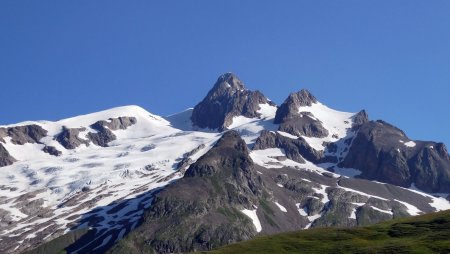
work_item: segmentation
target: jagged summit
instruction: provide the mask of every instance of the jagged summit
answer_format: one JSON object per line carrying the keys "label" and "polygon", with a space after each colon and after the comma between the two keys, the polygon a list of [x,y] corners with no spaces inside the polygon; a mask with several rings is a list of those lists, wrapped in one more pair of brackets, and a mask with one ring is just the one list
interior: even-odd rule
{"label": "jagged summit", "polygon": [[317,99],[306,89],[301,89],[299,92],[295,93],[291,93],[288,98],[292,98],[299,106],[311,106],[312,104],[317,102]]}
{"label": "jagged summit", "polygon": [[281,105],[278,110],[274,120],[276,124],[282,123],[286,119],[298,114],[298,109],[303,106],[310,106],[314,103],[317,103],[317,99],[306,89],[303,89],[295,93],[291,93],[285,101]]}
{"label": "jagged summit", "polygon": [[226,89],[239,90],[245,90],[245,87],[242,81],[234,74],[230,72],[223,74],[217,79],[217,80],[212,90],[211,91]]}
{"label": "jagged summit", "polygon": [[240,116],[251,118],[259,117],[261,113],[258,113],[261,104],[268,104],[272,106],[276,106],[272,102],[265,97],[261,92],[246,90],[243,84],[235,74],[227,73],[220,76],[213,87],[202,101],[194,107],[191,118],[193,125],[200,128],[216,129],[222,131],[232,124],[233,117]]}

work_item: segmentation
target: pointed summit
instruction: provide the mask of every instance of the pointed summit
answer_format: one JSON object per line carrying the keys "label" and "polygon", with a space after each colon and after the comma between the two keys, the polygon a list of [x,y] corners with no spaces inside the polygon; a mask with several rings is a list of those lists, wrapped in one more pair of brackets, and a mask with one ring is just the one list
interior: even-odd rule
{"label": "pointed summit", "polygon": [[218,78],[212,90],[223,89],[241,90],[245,90],[245,87],[242,81],[234,74],[229,72],[222,75]]}
{"label": "pointed summit", "polygon": [[277,111],[276,117],[275,118],[274,123],[278,124],[282,123],[284,119],[292,117],[293,115],[297,115],[299,107],[306,106],[310,106],[314,103],[317,103],[317,99],[307,90],[303,89],[298,92],[295,93],[291,93],[285,101],[281,105]]}
{"label": "pointed summit", "polygon": [[251,91],[246,89],[243,83],[235,74],[229,73],[225,73],[219,77],[213,87],[202,101],[194,107],[191,118],[193,125],[202,128],[216,129],[220,131],[227,129],[231,124],[234,116],[242,116],[250,118],[260,117],[259,109],[260,111],[260,104],[268,104],[274,107],[274,104],[269,100],[259,91]]}

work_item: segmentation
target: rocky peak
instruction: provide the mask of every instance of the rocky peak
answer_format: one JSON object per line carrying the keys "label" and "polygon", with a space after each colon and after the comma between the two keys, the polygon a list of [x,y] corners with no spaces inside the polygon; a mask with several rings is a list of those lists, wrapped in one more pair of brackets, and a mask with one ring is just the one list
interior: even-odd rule
{"label": "rocky peak", "polygon": [[251,118],[258,117],[261,115],[257,112],[260,108],[259,104],[266,104],[275,105],[265,97],[261,92],[246,90],[243,84],[235,74],[227,73],[220,76],[213,87],[202,101],[194,107],[191,118],[193,125],[202,128],[217,129],[220,131],[226,130],[229,125],[231,125],[233,117],[240,115]]}
{"label": "rocky peak", "polygon": [[310,106],[314,103],[317,103],[317,99],[306,89],[303,89],[298,92],[290,94],[287,99],[283,102],[277,111],[276,116],[274,122],[277,124],[281,123],[284,120],[298,114],[299,107],[306,106]]}
{"label": "rocky peak", "polygon": [[402,130],[384,121],[379,120],[375,121],[369,121],[359,126],[357,134],[353,141],[348,153],[340,166],[344,167],[358,169],[363,173],[357,177],[384,182],[405,187],[409,187],[413,182],[418,189],[430,192],[448,192],[450,189],[450,160],[444,145],[439,143],[420,141],[413,141],[408,138]]}
{"label": "rocky peak", "polygon": [[225,168],[230,168],[234,171],[240,168],[246,171],[253,165],[253,162],[249,155],[249,152],[246,144],[237,131],[232,130],[224,133],[224,134],[217,142],[214,146],[206,155],[199,159],[197,163],[191,166],[185,173],[185,177],[189,177],[211,175],[218,173]]}
{"label": "rocky peak", "polygon": [[317,103],[317,101],[315,97],[307,90],[305,89],[303,89],[299,91],[300,92],[290,94],[289,98],[290,98],[299,106],[310,106],[314,103]]}
{"label": "rocky peak", "polygon": [[245,90],[245,87],[243,83],[235,74],[231,73],[225,73],[219,77],[211,91],[233,90],[236,91]]}
{"label": "rocky peak", "polygon": [[[152,205],[146,212],[145,221],[133,234],[138,237],[132,239],[142,239],[156,253],[182,253],[209,249],[226,244],[251,238],[257,233],[251,220],[241,213],[242,209],[255,209],[255,205],[258,205],[263,193],[269,193],[264,188],[261,177],[257,174],[252,161],[248,154],[247,146],[236,131],[228,131],[218,140],[214,147],[189,167],[183,178],[177,181],[155,194]],[[177,239],[186,239],[181,242]]]}
{"label": "rocky peak", "polygon": [[[298,109],[301,107],[310,106],[314,103],[318,103],[316,99],[307,89],[303,89],[295,93],[291,93],[288,97],[283,103],[277,110],[276,115],[274,121],[275,124],[280,124],[279,130],[298,136],[302,135],[310,137],[324,137],[328,135],[328,131],[325,129],[320,121],[313,117],[308,116],[308,114],[300,114]],[[307,117],[302,117],[304,115]]]}
{"label": "rocky peak", "polygon": [[367,112],[365,110],[361,110],[361,111],[354,115],[353,118],[353,123],[352,127],[355,128],[357,128],[363,124],[369,121],[369,118]]}

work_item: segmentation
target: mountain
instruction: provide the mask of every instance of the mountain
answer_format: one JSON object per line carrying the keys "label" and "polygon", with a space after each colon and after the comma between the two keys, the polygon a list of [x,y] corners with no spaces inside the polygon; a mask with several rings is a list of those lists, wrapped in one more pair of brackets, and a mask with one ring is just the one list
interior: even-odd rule
{"label": "mountain", "polygon": [[231,73],[226,73],[219,77],[213,88],[208,93],[206,97],[198,104],[194,107],[191,118],[193,125],[202,128],[214,129],[221,131],[228,129],[233,122],[233,118],[239,116],[250,118],[261,118],[265,112],[258,112],[261,110],[266,110],[271,111],[270,107],[275,107],[275,104],[269,100],[260,92],[247,90],[237,76]]}
{"label": "mountain", "polygon": [[364,226],[388,220],[449,209],[450,159],[445,144],[411,140],[399,129],[383,121],[371,121],[366,111],[351,113],[334,110],[321,103],[305,88],[291,95],[278,107],[260,92],[248,90],[235,74],[227,73],[220,77],[203,100],[192,109],[166,117],[157,116],[137,106],[125,106],[54,122],[36,121],[0,126],[0,204],[0,253],[49,253],[63,249],[69,253],[131,253],[150,252],[163,253],[207,250],[262,235],[319,227],[345,227]]}

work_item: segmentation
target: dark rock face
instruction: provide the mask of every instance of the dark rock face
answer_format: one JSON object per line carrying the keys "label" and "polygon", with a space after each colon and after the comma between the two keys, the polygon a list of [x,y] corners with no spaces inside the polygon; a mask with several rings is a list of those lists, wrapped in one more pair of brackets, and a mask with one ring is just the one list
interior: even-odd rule
{"label": "dark rock face", "polygon": [[213,88],[208,93],[206,97],[198,104],[194,108],[191,118],[193,125],[202,128],[218,129],[220,131],[225,130],[232,122],[233,117],[241,115],[250,118],[259,117],[260,115],[257,111],[260,109],[259,104],[269,103],[271,105],[275,105],[270,101],[259,91],[252,91],[246,90],[242,82],[234,74],[226,73],[219,77]]}
{"label": "dark rock face", "polygon": [[107,127],[111,130],[127,129],[128,127],[133,125],[137,123],[137,119],[134,117],[119,117],[117,118],[110,118],[109,121],[99,121],[95,123],[92,127],[97,130],[102,128],[100,127]]}
{"label": "dark rock face", "polygon": [[414,141],[415,146],[409,147],[403,144],[410,141],[403,132],[397,128],[383,121],[371,121],[365,123],[360,126],[359,131],[353,142],[347,155],[341,166],[362,170],[362,174],[358,177],[385,182],[405,187],[409,187],[413,183],[420,189],[429,192],[450,192],[450,161],[449,156],[444,144],[440,143],[418,141]]}
{"label": "dark rock face", "polygon": [[367,112],[364,110],[363,110],[359,112],[354,116],[353,117],[353,121],[352,128],[355,129],[362,125],[363,124],[369,121],[369,118]]}
{"label": "dark rock face", "polygon": [[303,138],[293,139],[283,136],[277,133],[271,132],[264,130],[257,139],[253,148],[253,150],[261,150],[269,148],[280,148],[284,150],[286,154],[286,157],[297,162],[301,163],[305,162],[303,158],[315,163],[330,162],[335,162],[337,159],[334,157],[325,157],[323,151],[317,151],[310,147],[309,145]]}
{"label": "dark rock face", "polygon": [[104,121],[99,121],[94,124],[90,126],[97,131],[99,132],[95,133],[89,132],[87,137],[96,145],[98,146],[107,147],[109,142],[110,142],[116,139],[116,137],[111,130],[109,130],[106,126],[101,123]]}
{"label": "dark rock face", "polygon": [[310,137],[324,137],[328,136],[328,131],[323,127],[321,122],[313,117],[312,117],[310,113],[303,113],[299,112],[299,107],[306,106],[311,106],[312,104],[317,102],[316,98],[308,91],[304,89],[298,92],[290,94],[289,96],[278,109],[274,121],[275,124],[280,124],[279,130],[298,136],[302,135]]}
{"label": "dark rock face", "polygon": [[136,123],[137,119],[133,117],[121,117],[117,118],[110,118],[109,121],[98,121],[90,126],[91,128],[95,129],[98,133],[88,133],[88,138],[96,145],[104,147],[108,147],[108,143],[116,139],[116,137],[111,130],[125,129],[130,126]]}
{"label": "dark rock face", "polygon": [[63,153],[55,148],[56,147],[50,146],[46,146],[41,150],[44,152],[54,156],[59,156]]}
{"label": "dark rock face", "polygon": [[304,89],[296,93],[291,93],[288,97],[280,106],[277,111],[275,116],[274,123],[278,124],[283,122],[284,120],[292,117],[298,115],[298,111],[299,107],[306,106],[311,106],[312,104],[317,102],[316,98],[308,91]]}
{"label": "dark rock face", "polygon": [[[9,137],[11,138],[11,142],[16,145],[22,145],[26,143],[40,143],[40,139],[46,136],[47,130],[43,129],[40,125],[31,125],[19,126],[4,128],[0,128],[0,142],[4,142],[5,142],[4,138]],[[13,164],[16,160],[9,153],[4,146],[0,143],[0,167],[7,166]]]}
{"label": "dark rock face", "polygon": [[4,167],[5,166],[11,165],[16,161],[9,153],[1,143],[0,144],[0,167]]}
{"label": "dark rock face", "polygon": [[84,144],[89,147],[89,141],[78,137],[79,133],[86,130],[85,128],[68,128],[64,126],[62,130],[62,132],[57,135],[56,139],[64,148],[69,149],[74,149],[82,144]]}
{"label": "dark rock face", "polygon": [[6,128],[0,128],[0,142],[4,142],[4,138],[8,136],[11,137],[11,143],[18,145],[22,145],[26,143],[39,143],[40,139],[46,136],[47,130],[43,129],[41,126],[33,124],[33,125],[18,126]]}
{"label": "dark rock face", "polygon": [[[233,242],[249,239],[257,233],[250,219],[238,210],[243,208],[252,209],[262,195],[263,187],[257,175],[252,161],[249,156],[246,144],[234,130],[225,133],[213,148],[188,168],[184,177],[166,188],[156,195],[152,205],[145,215],[145,222],[133,233],[133,238],[146,242],[148,249],[152,249],[158,253],[171,253],[186,252],[198,250],[206,250]],[[112,252],[120,253],[120,248],[127,247],[118,245]]]}

